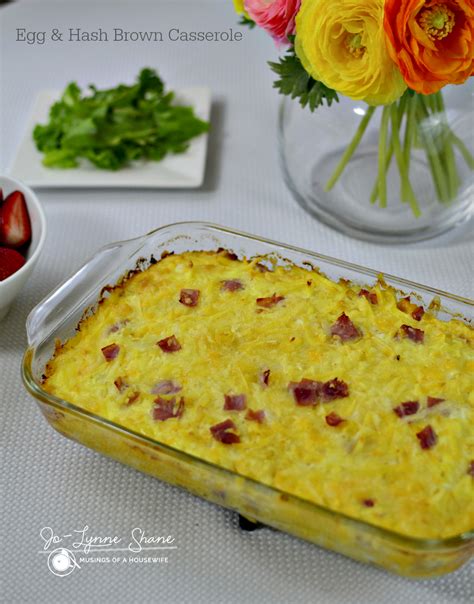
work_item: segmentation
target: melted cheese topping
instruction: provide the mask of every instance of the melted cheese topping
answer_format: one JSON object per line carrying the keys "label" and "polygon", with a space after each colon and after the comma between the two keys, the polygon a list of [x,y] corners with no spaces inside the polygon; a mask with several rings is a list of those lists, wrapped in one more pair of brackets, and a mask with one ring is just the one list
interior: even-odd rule
{"label": "melted cheese topping", "polygon": [[[72,403],[144,435],[307,500],[406,535],[427,538],[444,538],[468,531],[474,526],[474,479],[467,471],[474,456],[473,330],[461,321],[440,321],[428,310],[419,322],[397,307],[396,292],[380,282],[369,290],[377,295],[378,305],[359,295],[359,287],[347,282],[335,283],[316,271],[290,266],[263,273],[255,261],[235,261],[225,253],[192,252],[169,256],[115,288],[92,315],[83,321],[77,334],[57,350],[46,371],[45,390]],[[312,406],[298,406],[287,384],[307,378],[324,382],[336,377],[348,384],[350,396]],[[184,415],[164,421],[153,420],[154,386],[164,380],[173,380],[183,387],[176,396],[185,400]],[[247,409],[266,411],[263,424],[245,419],[246,411],[224,411],[225,394],[246,394]],[[331,334],[331,327],[344,311],[363,335],[346,343]],[[232,418],[241,442],[226,445],[213,438],[209,427]],[[424,343],[394,337],[403,323],[424,331]],[[438,438],[431,449],[423,449],[416,434],[429,424]],[[419,401],[418,413],[401,418],[392,410],[405,401]],[[200,290],[198,305],[191,307],[179,303],[181,289]],[[172,335],[181,343],[181,351],[165,353],[156,342]],[[255,299],[275,295],[285,298],[270,308],[259,308]],[[235,291],[223,291],[221,281],[239,279],[245,288]],[[114,343],[120,347],[117,357],[107,362],[101,349]],[[329,426],[324,417],[333,411],[346,421],[335,427]],[[444,401],[428,409],[427,397],[443,397]],[[262,386],[260,375],[270,368],[269,387]],[[127,386],[120,392],[114,383],[119,377]],[[140,393],[134,403],[126,405],[132,393]]]}

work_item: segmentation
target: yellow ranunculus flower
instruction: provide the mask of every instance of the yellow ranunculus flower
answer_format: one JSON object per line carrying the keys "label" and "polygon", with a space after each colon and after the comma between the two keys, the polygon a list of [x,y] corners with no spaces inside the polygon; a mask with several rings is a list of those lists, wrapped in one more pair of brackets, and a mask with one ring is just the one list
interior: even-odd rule
{"label": "yellow ranunculus flower", "polygon": [[353,99],[362,100],[372,105],[390,104],[399,98],[406,89],[406,85],[397,67],[390,57],[387,47],[383,25],[384,15],[384,0],[303,0],[296,21],[296,52],[306,70],[316,79],[321,81],[327,86]]}
{"label": "yellow ranunculus flower", "polygon": [[248,14],[244,6],[244,0],[233,0],[234,7],[237,14],[242,15],[242,14],[248,17]]}

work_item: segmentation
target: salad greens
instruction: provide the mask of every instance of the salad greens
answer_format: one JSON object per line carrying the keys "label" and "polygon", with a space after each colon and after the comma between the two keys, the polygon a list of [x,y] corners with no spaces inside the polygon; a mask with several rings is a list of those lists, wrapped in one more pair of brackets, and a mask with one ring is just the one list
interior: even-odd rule
{"label": "salad greens", "polygon": [[154,70],[146,68],[139,73],[136,83],[130,86],[122,85],[106,90],[99,90],[94,86],[90,85],[90,95],[85,96],[75,81],[70,83],[64,91],[60,100],[51,106],[48,123],[44,125],[39,124],[34,128],[33,137],[39,151],[44,153],[43,164],[48,167],[61,168],[76,168],[79,164],[79,158],[86,158],[100,169],[117,170],[136,160],[147,160],[160,161],[169,153],[182,153],[188,148],[189,140],[209,130],[209,124],[196,117],[192,108],[173,104],[174,92],[165,92],[163,82]]}

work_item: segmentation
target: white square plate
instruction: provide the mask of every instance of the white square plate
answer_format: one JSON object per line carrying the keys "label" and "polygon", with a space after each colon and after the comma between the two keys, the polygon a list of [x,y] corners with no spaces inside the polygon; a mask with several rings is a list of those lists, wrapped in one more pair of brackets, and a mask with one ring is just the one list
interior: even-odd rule
{"label": "white square plate", "polygon": [[[31,187],[46,188],[117,188],[125,187],[138,188],[196,188],[202,185],[204,178],[208,137],[207,132],[191,140],[190,145],[185,153],[168,155],[160,162],[136,162],[127,167],[117,171],[100,170],[85,160],[77,169],[56,169],[46,168],[42,163],[42,154],[37,150],[32,137],[34,126],[39,123],[47,123],[50,106],[61,96],[58,91],[41,91],[36,100],[24,138],[13,161],[9,175],[26,183]],[[209,120],[211,104],[210,89],[203,87],[192,87],[176,91],[176,102],[193,107],[197,116],[202,119]]]}

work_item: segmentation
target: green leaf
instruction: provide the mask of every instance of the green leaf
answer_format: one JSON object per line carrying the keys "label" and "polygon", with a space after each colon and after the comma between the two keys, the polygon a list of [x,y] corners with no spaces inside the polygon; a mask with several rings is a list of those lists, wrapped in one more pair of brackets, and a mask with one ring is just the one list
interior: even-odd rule
{"label": "green leaf", "polygon": [[69,127],[67,132],[63,134],[61,142],[63,147],[76,148],[78,149],[87,147],[94,143],[96,132],[97,134],[97,129],[92,118],[88,118],[86,119],[74,120]]}
{"label": "green leaf", "polygon": [[78,166],[78,162],[75,158],[75,154],[69,151],[60,149],[49,151],[44,155],[43,160],[43,164],[47,167],[52,167],[64,169],[74,168]]}
{"label": "green leaf", "polygon": [[76,104],[80,99],[81,95],[81,91],[79,87],[76,82],[71,82],[66,88],[63,93],[61,100],[64,105],[68,106],[72,106]]}
{"label": "green leaf", "polygon": [[312,112],[318,107],[326,103],[329,107],[334,101],[339,102],[337,92],[326,86],[321,82],[312,78],[304,68],[292,47],[285,56],[281,57],[279,62],[269,62],[270,68],[280,77],[274,82],[274,86],[282,94],[289,96],[293,99],[298,98],[302,107],[308,106]]}
{"label": "green leaf", "polygon": [[252,29],[256,27],[256,23],[251,19],[245,15],[241,15],[241,18],[239,22],[239,25],[246,26]]}

